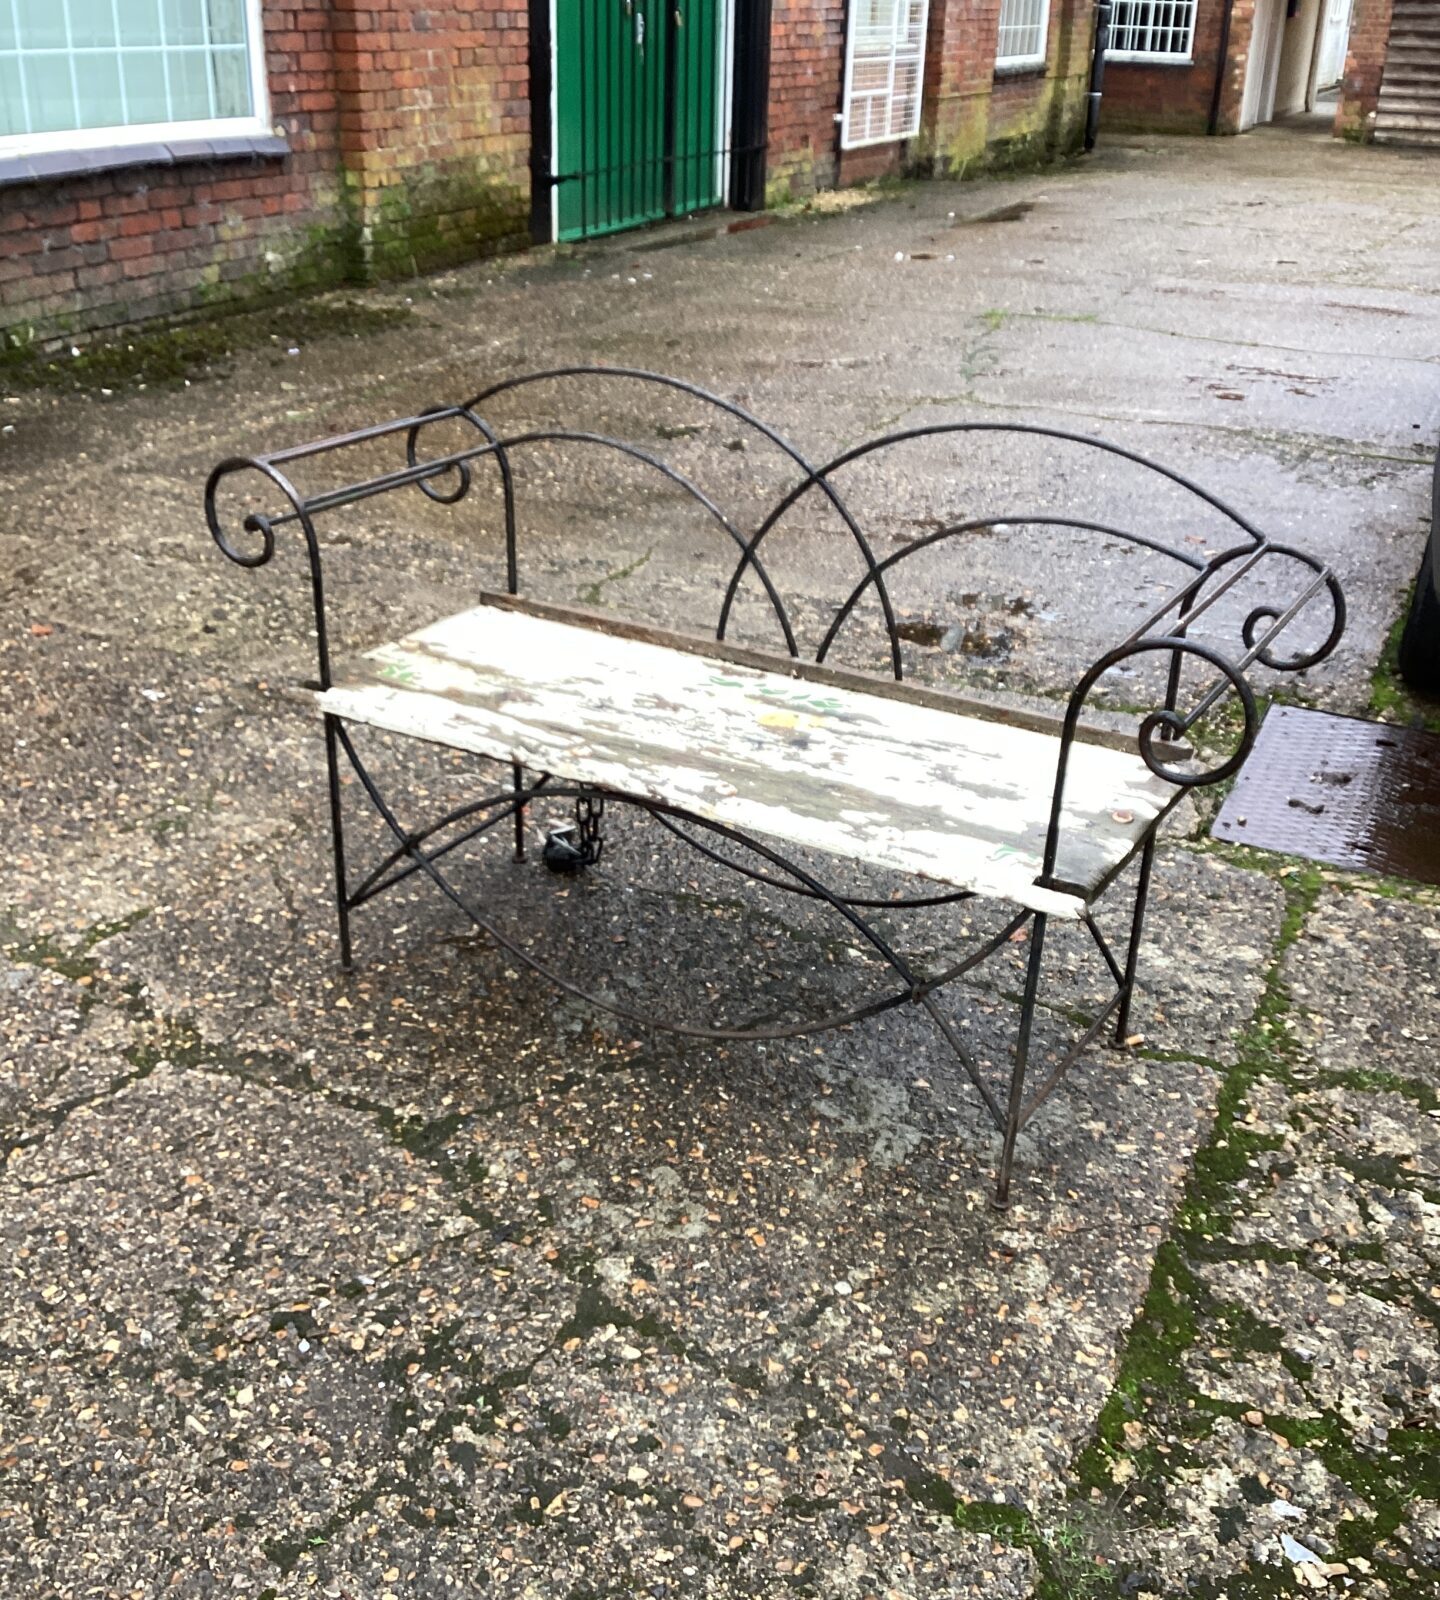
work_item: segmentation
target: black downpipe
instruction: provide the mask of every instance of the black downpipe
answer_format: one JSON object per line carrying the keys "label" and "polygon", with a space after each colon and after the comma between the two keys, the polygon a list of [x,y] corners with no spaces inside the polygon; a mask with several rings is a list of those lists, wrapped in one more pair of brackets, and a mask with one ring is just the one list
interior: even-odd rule
{"label": "black downpipe", "polygon": [[1207,126],[1207,135],[1215,136],[1218,132],[1231,33],[1234,0],[1227,0],[1222,16],[1217,65]]}
{"label": "black downpipe", "polygon": [[529,82],[531,125],[530,188],[530,230],[532,239],[536,244],[550,242],[552,227],[553,157],[551,131],[552,74],[549,0],[528,0],[529,45]]}
{"label": "black downpipe", "polygon": [[1111,0],[1097,0],[1095,8],[1095,33],[1087,107],[1084,144],[1085,152],[1093,151],[1097,143],[1106,51],[1108,50],[1112,7]]}
{"label": "black downpipe", "polygon": [[739,0],[736,7],[732,107],[730,207],[738,211],[758,211],[764,208],[767,168],[769,79],[772,0]]}

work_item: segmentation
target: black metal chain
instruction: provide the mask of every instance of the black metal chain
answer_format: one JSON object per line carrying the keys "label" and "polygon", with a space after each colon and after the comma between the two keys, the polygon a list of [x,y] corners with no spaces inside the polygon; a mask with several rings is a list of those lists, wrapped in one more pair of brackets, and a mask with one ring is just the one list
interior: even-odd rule
{"label": "black metal chain", "polygon": [[564,875],[572,875],[599,862],[604,846],[602,828],[605,806],[604,795],[586,792],[576,795],[574,805],[575,823],[552,830],[547,836],[543,853],[544,861],[551,871]]}
{"label": "black metal chain", "polygon": [[581,852],[585,866],[595,865],[600,860],[604,846],[602,828],[605,806],[604,796],[587,793],[575,799],[575,812]]}

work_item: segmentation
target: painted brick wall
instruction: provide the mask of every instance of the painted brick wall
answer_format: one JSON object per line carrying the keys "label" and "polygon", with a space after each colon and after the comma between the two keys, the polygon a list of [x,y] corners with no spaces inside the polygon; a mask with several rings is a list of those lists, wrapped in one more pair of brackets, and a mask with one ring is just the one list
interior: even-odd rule
{"label": "painted brick wall", "polygon": [[1372,136],[1392,21],[1393,0],[1355,0],[1340,105],[1337,112],[1336,133],[1349,138],[1367,139]]}
{"label": "painted brick wall", "polygon": [[[1191,66],[1107,61],[1102,106],[1102,126],[1116,129],[1202,134],[1207,130],[1219,58],[1225,0],[1199,0]],[[1255,9],[1255,0],[1234,0],[1226,75],[1220,104],[1219,132],[1237,131]]]}
{"label": "painted brick wall", "polygon": [[329,12],[319,6],[266,6],[265,25],[273,120],[285,130],[291,147],[288,157],[119,169],[70,180],[0,188],[0,334],[17,344],[36,336],[94,331],[161,316],[268,285],[303,286],[330,281],[344,268],[345,210],[338,166],[338,108],[331,57]]}

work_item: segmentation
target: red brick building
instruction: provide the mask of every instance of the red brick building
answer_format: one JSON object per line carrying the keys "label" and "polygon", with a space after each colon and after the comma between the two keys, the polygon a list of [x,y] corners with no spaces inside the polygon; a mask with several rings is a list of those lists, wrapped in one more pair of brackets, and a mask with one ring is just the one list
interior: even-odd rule
{"label": "red brick building", "polygon": [[1116,0],[1105,78],[1104,120],[1108,129],[1134,128],[1148,131],[1235,133],[1298,113],[1333,116],[1336,134],[1349,138],[1440,145],[1440,4],[1435,0]]}
{"label": "red brick building", "polygon": [[1080,141],[1092,44],[1094,0],[678,0],[474,0],[426,5],[374,0],[9,0],[0,6],[0,334],[15,347],[310,287],[418,272],[540,239],[582,237],[722,204],[743,207],[894,171],[963,172],[986,164],[1043,160]]}

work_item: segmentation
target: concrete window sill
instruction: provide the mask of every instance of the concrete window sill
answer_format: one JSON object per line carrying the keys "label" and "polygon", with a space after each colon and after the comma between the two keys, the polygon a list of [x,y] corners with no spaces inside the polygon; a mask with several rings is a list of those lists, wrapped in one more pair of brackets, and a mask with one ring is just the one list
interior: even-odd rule
{"label": "concrete window sill", "polygon": [[129,167],[178,165],[182,163],[282,157],[289,153],[288,141],[281,135],[247,135],[68,150],[40,152],[26,156],[0,156],[0,186],[47,183]]}

